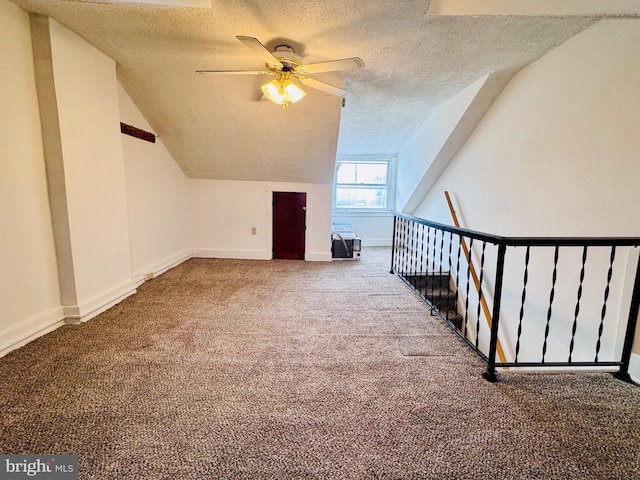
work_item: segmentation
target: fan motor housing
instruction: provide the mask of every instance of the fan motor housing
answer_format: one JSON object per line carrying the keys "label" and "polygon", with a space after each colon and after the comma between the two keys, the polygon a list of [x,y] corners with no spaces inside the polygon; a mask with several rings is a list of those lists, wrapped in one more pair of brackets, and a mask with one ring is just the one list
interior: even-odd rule
{"label": "fan motor housing", "polygon": [[293,48],[287,45],[278,45],[274,50],[273,54],[283,65],[282,71],[290,71],[295,72],[302,64],[302,58],[294,52]]}

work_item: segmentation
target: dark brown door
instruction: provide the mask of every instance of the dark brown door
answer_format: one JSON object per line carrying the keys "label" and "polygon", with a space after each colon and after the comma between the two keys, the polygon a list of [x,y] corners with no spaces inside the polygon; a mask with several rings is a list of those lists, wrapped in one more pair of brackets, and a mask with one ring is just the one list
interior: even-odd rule
{"label": "dark brown door", "polygon": [[304,260],[305,250],[306,206],[306,193],[284,192],[273,192],[273,259],[297,259]]}

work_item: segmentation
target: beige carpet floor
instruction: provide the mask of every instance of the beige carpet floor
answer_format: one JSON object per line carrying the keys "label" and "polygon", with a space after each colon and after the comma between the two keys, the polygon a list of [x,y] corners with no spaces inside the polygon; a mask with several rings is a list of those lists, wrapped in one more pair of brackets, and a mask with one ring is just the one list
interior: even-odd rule
{"label": "beige carpet floor", "polygon": [[640,388],[617,381],[610,374],[502,374],[500,384],[483,381],[484,364],[396,277],[389,274],[389,249],[364,249],[361,260],[330,263],[193,259],[142,285],[137,294],[85,324],[61,328],[0,359],[0,453],[78,453],[81,479],[315,478],[320,479],[627,479],[640,478]]}

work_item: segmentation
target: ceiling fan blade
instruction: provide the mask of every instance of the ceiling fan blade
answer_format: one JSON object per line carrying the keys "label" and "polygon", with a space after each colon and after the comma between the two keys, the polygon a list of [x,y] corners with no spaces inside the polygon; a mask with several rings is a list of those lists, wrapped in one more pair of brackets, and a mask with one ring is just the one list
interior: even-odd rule
{"label": "ceiling fan blade", "polygon": [[282,63],[259,41],[255,37],[241,36],[236,36],[237,39],[259,56],[269,65],[274,65],[282,67]]}
{"label": "ceiling fan blade", "polygon": [[202,73],[200,74],[209,73],[227,75],[271,75],[274,73],[267,71],[243,70],[196,70],[196,73]]}
{"label": "ceiling fan blade", "polygon": [[317,73],[351,69],[364,67],[365,65],[363,60],[357,57],[352,57],[343,59],[323,62],[308,64],[304,64],[301,69],[306,73]]}
{"label": "ceiling fan blade", "polygon": [[301,83],[305,85],[325,92],[338,97],[344,98],[349,93],[346,91],[315,79],[307,77],[296,77]]}

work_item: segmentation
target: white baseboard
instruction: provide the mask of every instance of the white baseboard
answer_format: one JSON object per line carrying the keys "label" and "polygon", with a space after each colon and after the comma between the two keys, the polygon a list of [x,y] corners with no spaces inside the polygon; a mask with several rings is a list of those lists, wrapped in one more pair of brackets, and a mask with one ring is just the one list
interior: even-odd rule
{"label": "white baseboard", "polygon": [[132,274],[132,279],[137,286],[138,286],[146,281],[148,275],[155,277],[161,274],[191,258],[193,253],[184,251],[168,257],[154,265],[142,269]]}
{"label": "white baseboard", "polygon": [[136,292],[136,284],[132,281],[127,281],[104,293],[87,300],[77,305],[63,306],[65,323],[75,324],[87,321],[110,308]]}
{"label": "white baseboard", "polygon": [[206,249],[195,249],[193,252],[193,257],[200,258],[217,258],[240,259],[270,260],[272,259],[272,253],[267,251],[243,250],[228,250]]}
{"label": "white baseboard", "polygon": [[64,324],[64,313],[62,307],[57,307],[25,320],[0,332],[0,358],[11,351],[23,346],[41,336],[55,330]]}
{"label": "white baseboard", "polygon": [[60,306],[48,311],[25,320],[0,332],[0,357],[15,349],[25,345],[33,340],[54,330],[65,324],[75,324],[88,321],[136,292],[136,287],[144,281],[145,274],[151,272],[156,276],[191,258],[192,254],[188,252],[181,252],[160,262],[147,271],[134,274],[131,281],[127,281],[101,294],[75,305]]}

